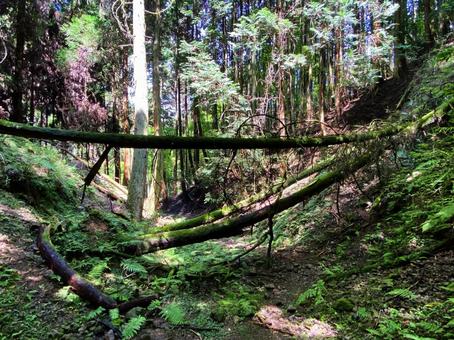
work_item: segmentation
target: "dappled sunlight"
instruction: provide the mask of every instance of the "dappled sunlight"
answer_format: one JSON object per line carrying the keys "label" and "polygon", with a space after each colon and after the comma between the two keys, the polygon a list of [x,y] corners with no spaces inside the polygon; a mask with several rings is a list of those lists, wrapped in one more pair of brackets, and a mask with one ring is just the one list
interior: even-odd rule
{"label": "dappled sunlight", "polygon": [[43,271],[34,267],[24,256],[24,251],[16,246],[9,238],[8,235],[0,234],[0,264],[5,264],[15,269],[18,274],[22,277],[24,281],[31,281],[32,285],[34,283],[41,282],[43,279]]}
{"label": "dappled sunlight", "polygon": [[316,319],[293,316],[285,316],[284,312],[279,307],[272,305],[265,305],[255,314],[254,319],[255,322],[269,329],[293,336],[304,338],[332,338],[337,336],[337,333],[334,327],[325,322],[320,321]]}
{"label": "dappled sunlight", "polygon": [[14,208],[14,209],[10,207],[0,203],[0,213],[5,214],[5,215],[17,218],[25,222],[30,223],[38,223],[38,219],[36,217],[29,209],[21,207],[22,208]]}
{"label": "dappled sunlight", "polygon": [[7,235],[1,234],[0,235],[0,262],[11,262],[6,260],[12,259],[20,254],[20,249],[15,246],[11,241]]}

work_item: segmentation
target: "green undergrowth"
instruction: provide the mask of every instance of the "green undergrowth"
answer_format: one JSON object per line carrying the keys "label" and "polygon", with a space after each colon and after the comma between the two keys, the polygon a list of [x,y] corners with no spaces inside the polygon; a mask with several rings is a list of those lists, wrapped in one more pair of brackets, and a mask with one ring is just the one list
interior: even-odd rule
{"label": "green undergrowth", "polygon": [[77,201],[78,185],[80,185],[80,178],[75,169],[67,164],[53,147],[45,147],[24,138],[6,136],[0,136],[0,188],[13,193],[19,198],[24,200],[35,208],[43,212],[63,212],[77,205]]}
{"label": "green undergrowth", "polygon": [[[320,195],[307,202],[305,206],[290,210],[278,217],[275,226],[278,234],[276,245],[281,247],[298,244],[308,250],[319,248],[324,255],[317,265],[321,273],[320,277],[314,279],[313,284],[301,290],[292,303],[297,306],[296,314],[308,318],[316,318],[335,325],[340,337],[359,339],[369,338],[384,339],[450,339],[454,337],[454,303],[452,249],[454,225],[454,108],[450,107],[443,118],[415,138],[413,142],[397,149],[393,159],[383,166],[388,167],[388,174],[361,199],[348,203],[340,212],[339,221],[333,222],[335,207],[335,190],[329,191],[330,196]],[[409,98],[409,104],[404,107],[404,114],[416,114],[432,110],[454,96],[453,79],[454,51],[451,47],[448,52],[435,53],[426,63]],[[370,216],[365,220],[357,217],[358,210],[362,210]]]}
{"label": "green undergrowth", "polygon": [[[318,319],[335,325],[340,336],[358,339],[370,338],[447,339],[454,337],[452,318],[453,312],[452,260],[438,246],[452,237],[454,212],[454,123],[452,110],[446,117],[415,139],[413,145],[397,146],[394,164],[383,162],[387,175],[364,197],[352,197],[336,212],[335,188],[324,192],[274,218],[274,249],[285,250],[299,247],[311,254],[316,268],[301,286],[291,302],[298,316]],[[77,329],[87,323],[100,326],[100,320],[110,323],[124,339],[130,339],[152,325],[152,320],[161,319],[172,329],[193,328],[205,338],[221,338],[225,335],[224,324],[236,324],[249,320],[266,301],[265,278],[254,283],[246,277],[253,272],[247,265],[259,267],[264,263],[262,252],[252,253],[237,266],[224,264],[241,252],[267,229],[264,223],[257,224],[252,237],[206,242],[135,257],[122,255],[118,244],[147,229],[144,224],[130,222],[100,208],[79,206],[82,175],[63,160],[55,150],[21,138],[0,136],[0,203],[15,210],[27,203],[42,223],[53,225],[52,239],[56,248],[81,275],[118,301],[122,302],[141,296],[156,294],[157,298],[146,308],[135,308],[122,317],[117,310],[106,311],[101,308],[76,316],[68,333],[76,336],[84,332],[102,333],[103,329]],[[411,95],[403,114],[409,116],[432,110],[453,96],[452,75],[452,48],[450,53],[438,53],[426,62],[424,73]],[[13,325],[7,330],[10,337],[17,318],[2,312],[21,298],[25,301],[20,313],[26,327],[18,329],[17,337],[29,336],[28,329],[39,328],[42,310],[32,305],[35,293],[26,290],[25,295],[16,284],[21,278],[18,271],[6,265],[0,265],[0,323]],[[85,305],[68,287],[63,287],[58,277],[53,274],[46,279],[60,287],[54,297],[65,303],[64,307],[82,311]],[[0,222],[7,226],[9,235],[26,232],[12,217],[0,216]],[[369,177],[363,175],[355,185],[365,188]],[[368,220],[358,217],[359,210],[368,213]],[[273,293],[274,282],[267,287]]]}
{"label": "green undergrowth", "polygon": [[[98,320],[108,320],[125,339],[132,338],[143,329],[149,327],[152,319],[161,318],[172,328],[193,327],[205,337],[218,338],[224,334],[222,323],[228,320],[238,322],[253,315],[259,307],[263,294],[242,283],[243,269],[219,264],[232,258],[242,251],[242,244],[226,247],[222,242],[210,241],[199,244],[161,251],[139,257],[123,256],[118,245],[146,227],[146,223],[135,223],[96,207],[96,197],[89,191],[90,207],[80,206],[82,175],[53,149],[25,139],[1,136],[0,141],[0,202],[13,211],[26,206],[36,217],[39,223],[52,225],[52,242],[58,251],[78,273],[118,301],[122,302],[141,296],[156,294],[160,297],[147,308],[136,308],[125,316],[120,316],[116,310],[106,311],[101,308],[84,315],[76,313],[70,325],[65,325],[65,329],[52,330],[52,325],[43,328],[42,311],[39,306],[32,307],[33,294],[15,287],[16,279],[20,277],[15,270],[4,266],[0,267],[2,310],[16,303],[26,295],[26,305],[19,311],[24,325],[15,331],[11,328],[4,328],[5,334],[33,338],[28,332],[34,328],[42,329],[36,336],[53,335],[60,337],[63,331],[69,339],[78,335],[100,332],[103,328]],[[51,274],[46,279],[57,288],[54,298],[71,310],[85,311],[85,303],[67,286],[63,286],[58,276]],[[18,218],[1,216],[0,220],[8,229],[7,234],[19,237],[26,231]],[[14,326],[17,318],[6,312],[1,315],[0,323]],[[30,243],[35,235],[30,235]],[[54,302],[47,302],[52,307]]]}

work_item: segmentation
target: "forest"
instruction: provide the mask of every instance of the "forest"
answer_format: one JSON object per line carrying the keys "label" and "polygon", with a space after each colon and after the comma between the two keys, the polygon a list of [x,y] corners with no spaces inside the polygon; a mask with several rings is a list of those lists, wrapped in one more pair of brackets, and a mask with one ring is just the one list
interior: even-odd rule
{"label": "forest", "polygon": [[0,0],[0,340],[19,339],[400,339],[425,340],[454,338],[454,1],[439,0]]}

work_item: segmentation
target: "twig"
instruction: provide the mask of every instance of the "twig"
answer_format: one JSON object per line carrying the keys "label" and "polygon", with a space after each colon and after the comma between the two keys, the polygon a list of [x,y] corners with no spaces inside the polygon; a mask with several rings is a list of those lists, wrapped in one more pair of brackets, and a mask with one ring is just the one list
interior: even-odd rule
{"label": "twig", "polygon": [[267,253],[267,263],[269,269],[271,266],[271,259],[272,247],[272,243],[274,239],[273,226],[273,215],[270,214],[269,218],[268,219],[268,233],[269,239]]}
{"label": "twig", "polygon": [[229,260],[223,261],[213,264],[213,266],[215,266],[229,264],[233,263],[240,259],[242,257],[246,255],[254,250],[258,247],[265,242],[269,235],[270,234],[266,233],[259,239],[259,241],[250,248],[242,253]]}
{"label": "twig", "polygon": [[193,333],[201,340],[203,339],[201,335],[195,331],[193,329],[189,328],[189,331]]}

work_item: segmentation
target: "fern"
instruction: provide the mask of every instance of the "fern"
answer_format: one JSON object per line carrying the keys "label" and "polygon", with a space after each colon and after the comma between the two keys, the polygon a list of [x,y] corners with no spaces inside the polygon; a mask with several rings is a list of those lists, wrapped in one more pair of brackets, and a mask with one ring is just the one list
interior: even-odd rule
{"label": "fern", "polygon": [[299,305],[303,304],[308,301],[306,300],[312,299],[316,300],[315,301],[315,305],[318,305],[324,302],[323,294],[326,292],[325,284],[323,280],[319,280],[303,293],[299,296],[296,302]]}
{"label": "fern", "polygon": [[118,326],[121,324],[121,320],[118,308],[113,309],[109,310],[109,314],[111,321],[114,326]]}
{"label": "fern", "polygon": [[98,308],[88,313],[89,314],[85,317],[87,321],[95,318],[103,313],[106,310],[102,307],[98,307]]}
{"label": "fern", "polygon": [[160,315],[170,323],[174,325],[180,325],[184,323],[185,319],[185,312],[181,306],[177,303],[173,302],[166,306],[161,310]]}
{"label": "fern", "polygon": [[386,294],[387,295],[391,297],[398,297],[411,300],[415,298],[416,296],[412,291],[406,288],[398,288],[391,291]]}
{"label": "fern", "polygon": [[363,320],[368,318],[369,316],[369,314],[366,308],[364,307],[359,307],[357,311],[357,315],[359,319],[363,319]]}
{"label": "fern", "polygon": [[146,318],[142,316],[138,316],[130,319],[122,328],[122,335],[124,339],[130,339],[136,335],[140,329],[144,324],[146,320]]}
{"label": "fern", "polygon": [[109,268],[108,267],[107,261],[103,261],[94,265],[92,269],[90,271],[88,275],[88,278],[91,280],[98,281],[100,278],[105,269]]}
{"label": "fern", "polygon": [[121,267],[126,271],[131,273],[142,274],[147,274],[147,271],[145,267],[136,261],[135,261],[131,259],[123,259],[121,263]]}

